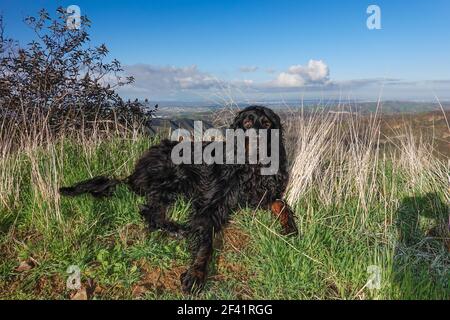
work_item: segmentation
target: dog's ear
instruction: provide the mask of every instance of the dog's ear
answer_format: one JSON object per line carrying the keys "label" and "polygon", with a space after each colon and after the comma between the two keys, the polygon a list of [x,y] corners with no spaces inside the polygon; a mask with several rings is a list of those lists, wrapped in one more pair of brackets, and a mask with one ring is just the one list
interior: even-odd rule
{"label": "dog's ear", "polygon": [[238,129],[242,129],[239,125],[240,121],[242,120],[242,116],[243,114],[246,110],[244,109],[237,113],[234,119],[232,124],[231,124],[230,128],[234,130]]}
{"label": "dog's ear", "polygon": [[272,129],[281,129],[281,120],[279,116],[272,110],[268,108],[262,108],[262,110],[266,117],[271,121],[273,125]]}

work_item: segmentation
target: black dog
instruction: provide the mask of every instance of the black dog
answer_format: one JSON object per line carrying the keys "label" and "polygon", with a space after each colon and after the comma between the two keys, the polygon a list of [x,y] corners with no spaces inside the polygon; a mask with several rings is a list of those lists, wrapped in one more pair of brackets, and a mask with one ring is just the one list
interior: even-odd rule
{"label": "black dog", "polygon": [[[208,264],[212,255],[214,234],[220,232],[227,224],[232,213],[238,209],[240,205],[271,210],[281,222],[284,235],[297,234],[297,229],[292,212],[281,199],[286,188],[288,179],[286,154],[283,141],[280,117],[267,107],[251,106],[240,112],[236,117],[231,127],[232,129],[255,130],[264,129],[269,130],[278,129],[280,133],[279,153],[279,169],[276,175],[261,175],[260,170],[264,164],[234,164],[230,165],[212,164],[185,164],[175,165],[171,158],[172,149],[179,143],[166,140],[148,150],[137,163],[135,170],[128,178],[121,180],[99,177],[59,190],[64,195],[73,196],[85,193],[89,193],[96,197],[110,196],[118,183],[125,183],[136,193],[147,198],[147,205],[141,208],[141,213],[148,223],[150,230],[163,230],[178,236],[186,236],[190,241],[193,259],[192,263],[188,269],[181,277],[182,288],[184,292],[198,291],[202,289],[206,279]],[[166,218],[166,212],[180,194],[192,199],[193,211],[187,224],[182,225]],[[268,148],[270,152],[270,142]]]}

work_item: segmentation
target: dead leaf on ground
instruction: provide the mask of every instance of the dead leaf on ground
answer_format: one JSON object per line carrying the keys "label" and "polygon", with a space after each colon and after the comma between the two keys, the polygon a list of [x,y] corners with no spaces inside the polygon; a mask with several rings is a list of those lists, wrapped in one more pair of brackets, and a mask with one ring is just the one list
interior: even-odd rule
{"label": "dead leaf on ground", "polygon": [[88,300],[88,296],[86,288],[83,286],[77,291],[70,295],[70,300]]}
{"label": "dead leaf on ground", "polygon": [[30,270],[35,267],[35,263],[31,260],[28,260],[20,262],[19,266],[15,269],[15,271],[20,272],[25,272]]}

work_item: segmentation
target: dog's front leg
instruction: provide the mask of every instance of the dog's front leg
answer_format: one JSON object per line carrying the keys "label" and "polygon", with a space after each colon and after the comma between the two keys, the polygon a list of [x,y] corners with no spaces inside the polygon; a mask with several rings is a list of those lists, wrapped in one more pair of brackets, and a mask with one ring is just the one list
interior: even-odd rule
{"label": "dog's front leg", "polygon": [[191,227],[191,233],[190,237],[193,255],[193,261],[188,270],[181,275],[181,284],[183,292],[188,293],[197,293],[202,290],[206,280],[208,265],[211,259],[213,251],[213,245],[214,231],[212,222],[207,219],[195,219],[190,223]]}
{"label": "dog's front leg", "polygon": [[298,229],[294,217],[295,219],[294,213],[286,202],[282,200],[277,200],[272,203],[270,208],[272,212],[280,222],[282,226],[284,235],[298,235]]}
{"label": "dog's front leg", "polygon": [[210,195],[205,199],[197,199],[193,204],[194,212],[188,225],[188,235],[191,242],[191,246],[193,261],[187,271],[181,275],[181,282],[182,290],[186,293],[197,293],[202,290],[206,280],[209,263],[212,257],[213,251],[213,241],[216,234],[220,233],[229,221],[231,212],[237,208],[238,198],[239,194],[236,188],[228,188],[225,194],[220,186],[216,186],[216,194]]}

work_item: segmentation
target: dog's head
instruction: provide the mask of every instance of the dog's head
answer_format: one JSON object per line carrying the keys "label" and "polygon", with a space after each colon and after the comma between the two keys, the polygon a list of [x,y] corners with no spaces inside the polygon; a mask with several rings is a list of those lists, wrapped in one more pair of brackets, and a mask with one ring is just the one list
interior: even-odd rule
{"label": "dog's head", "polygon": [[[286,167],[286,160],[285,151],[283,143],[282,130],[282,126],[280,118],[276,113],[267,107],[259,106],[250,106],[237,114],[232,125],[230,127],[234,130],[241,130],[245,131],[245,155],[250,159],[256,160],[255,155],[258,160],[258,165],[262,165],[261,170],[261,175],[270,175],[277,174],[280,167],[285,171]],[[256,141],[251,138],[252,130],[255,130],[260,139],[254,144]],[[267,129],[269,134],[265,135],[260,134]],[[266,153],[259,153],[258,151],[265,150]],[[261,150],[262,143],[266,146]],[[257,155],[254,151],[257,151]]]}
{"label": "dog's head", "polygon": [[279,116],[269,108],[261,106],[250,106],[239,112],[235,118],[232,125],[231,124],[231,129],[242,129],[245,131],[251,129],[259,130],[260,129],[267,129],[265,130],[277,129],[282,130],[281,121]]}

